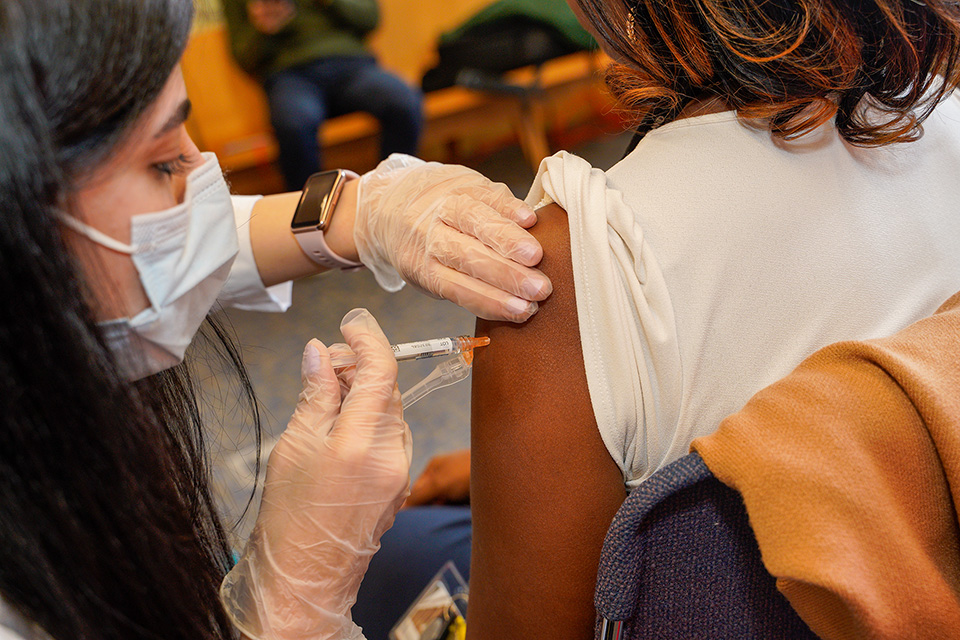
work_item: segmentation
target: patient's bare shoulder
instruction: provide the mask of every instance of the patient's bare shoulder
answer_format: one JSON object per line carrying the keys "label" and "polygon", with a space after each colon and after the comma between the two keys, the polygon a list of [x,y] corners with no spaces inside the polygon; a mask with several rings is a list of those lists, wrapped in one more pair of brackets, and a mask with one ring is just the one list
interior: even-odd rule
{"label": "patient's bare shoulder", "polygon": [[[529,372],[536,371],[542,364],[548,369],[563,364],[565,373],[575,376],[568,386],[573,387],[579,382],[577,369],[583,370],[579,347],[579,335],[566,212],[555,203],[537,210],[538,222],[530,231],[542,245],[544,256],[539,267],[552,281],[554,288],[550,298],[540,303],[540,310],[529,320],[522,324],[477,320],[477,335],[489,335],[492,345],[476,352],[476,367],[474,375],[474,388],[488,391],[486,384],[480,385],[476,373],[499,375],[504,368],[520,364]],[[585,401],[589,404],[588,396],[581,396]]]}
{"label": "patient's bare shoulder", "polygon": [[473,377],[471,502],[474,515],[474,551],[471,575],[469,638],[546,637],[561,639],[593,636],[593,594],[600,550],[608,524],[625,496],[621,472],[608,454],[597,429],[588,392],[581,348],[566,213],[556,204],[538,210],[539,222],[530,230],[543,246],[544,258],[540,267],[553,281],[554,291],[532,318],[522,325],[484,321],[477,322],[477,335],[489,335],[491,344],[476,352]]}

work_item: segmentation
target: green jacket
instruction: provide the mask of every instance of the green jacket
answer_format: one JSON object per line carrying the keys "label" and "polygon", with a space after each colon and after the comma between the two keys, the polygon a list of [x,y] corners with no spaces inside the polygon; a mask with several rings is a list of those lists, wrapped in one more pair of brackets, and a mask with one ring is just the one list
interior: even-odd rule
{"label": "green jacket", "polygon": [[440,43],[448,43],[456,40],[475,27],[506,18],[521,17],[552,26],[573,45],[586,50],[592,50],[598,48],[595,40],[580,24],[565,0],[499,0],[482,9],[454,30],[441,34]]}
{"label": "green jacket", "polygon": [[256,30],[247,18],[247,0],[221,0],[233,54],[240,66],[249,73],[261,79],[277,71],[329,56],[371,55],[364,43],[365,36],[379,24],[379,10],[376,0],[288,0],[297,5],[297,15],[281,31],[273,35],[266,35]]}

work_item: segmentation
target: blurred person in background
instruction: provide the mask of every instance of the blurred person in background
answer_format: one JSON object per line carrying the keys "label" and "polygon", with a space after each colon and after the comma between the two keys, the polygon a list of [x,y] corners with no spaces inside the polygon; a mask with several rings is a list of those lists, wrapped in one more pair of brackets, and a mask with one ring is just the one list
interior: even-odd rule
{"label": "blurred person in background", "polygon": [[381,124],[381,159],[393,153],[416,154],[422,126],[422,102],[420,92],[379,66],[364,40],[379,23],[379,10],[376,0],[222,0],[233,54],[241,67],[262,83],[268,97],[271,121],[279,146],[279,164],[289,190],[301,189],[307,177],[321,168],[321,152],[318,142],[319,128],[326,119],[356,111],[371,113]]}

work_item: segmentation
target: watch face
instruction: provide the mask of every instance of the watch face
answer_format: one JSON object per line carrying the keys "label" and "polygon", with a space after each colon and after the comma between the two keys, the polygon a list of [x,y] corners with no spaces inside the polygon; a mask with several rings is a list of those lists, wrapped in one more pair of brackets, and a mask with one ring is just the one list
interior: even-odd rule
{"label": "watch face", "polygon": [[[339,171],[330,171],[316,174],[309,178],[304,188],[291,224],[292,230],[305,229],[315,229],[320,225],[322,214],[329,213],[330,200],[336,196],[335,187],[342,179]],[[326,223],[326,218],[321,221]]]}

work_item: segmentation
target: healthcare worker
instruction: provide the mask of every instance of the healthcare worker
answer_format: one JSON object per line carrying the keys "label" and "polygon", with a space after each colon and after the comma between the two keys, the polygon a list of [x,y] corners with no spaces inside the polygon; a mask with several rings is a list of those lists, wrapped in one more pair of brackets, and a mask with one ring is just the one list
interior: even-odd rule
{"label": "healthcare worker", "polygon": [[[198,398],[184,351],[217,299],[253,308],[283,306],[283,293],[266,287],[322,270],[322,264],[366,264],[386,287],[398,287],[402,279],[486,317],[525,320],[549,292],[549,282],[535,269],[541,249],[519,226],[533,224],[534,214],[474,172],[396,156],[358,180],[339,174],[316,187],[322,197],[290,195],[232,202],[215,157],[199,153],[182,126],[190,108],[177,64],[189,35],[192,0],[6,0],[0,4],[0,280],[4,297],[0,315],[0,638],[272,638],[358,638],[349,610],[367,565],[407,491],[410,435],[402,418],[394,359],[375,320],[361,309],[347,314],[342,325],[346,346],[358,355],[357,367],[334,372],[327,348],[312,340],[302,360],[303,391],[289,425],[270,459],[258,522],[243,555],[234,567],[209,489]],[[207,323],[208,334],[245,380],[239,359],[220,329]],[[234,208],[253,218],[238,237]],[[290,226],[306,219],[298,239]]]}

